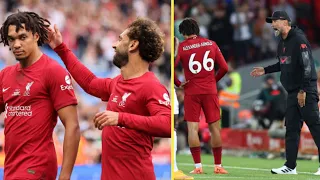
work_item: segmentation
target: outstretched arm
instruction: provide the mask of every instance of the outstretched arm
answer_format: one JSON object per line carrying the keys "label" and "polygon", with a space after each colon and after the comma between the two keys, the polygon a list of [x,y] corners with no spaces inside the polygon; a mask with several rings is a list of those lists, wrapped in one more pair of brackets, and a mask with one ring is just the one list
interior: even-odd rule
{"label": "outstretched arm", "polygon": [[68,49],[66,45],[62,43],[54,49],[55,51],[60,57],[62,59],[68,70],[77,83],[83,88],[85,92],[94,96],[100,98],[105,101],[107,101],[110,95],[110,92],[109,87],[111,82],[111,78],[100,78],[96,77],[93,73],[80,62],[70,49]]}
{"label": "outstretched arm", "polygon": [[63,43],[62,36],[56,25],[54,25],[54,29],[49,29],[48,39],[48,43],[51,48],[55,50],[55,51],[60,57],[66,66],[68,70],[73,77],[76,81],[87,93],[99,98],[105,101],[109,98],[110,95],[109,86],[112,80],[108,78],[98,78],[88,69],[84,65],[80,63],[78,59],[67,46]]}
{"label": "outstretched arm", "polygon": [[279,72],[280,70],[280,62],[276,62],[278,63],[265,67],[264,66],[264,70],[265,74],[267,74],[275,72]]}

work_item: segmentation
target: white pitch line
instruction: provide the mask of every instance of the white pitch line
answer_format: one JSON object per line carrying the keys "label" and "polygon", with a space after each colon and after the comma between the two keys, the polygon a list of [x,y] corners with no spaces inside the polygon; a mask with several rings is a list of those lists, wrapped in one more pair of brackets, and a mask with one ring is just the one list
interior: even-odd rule
{"label": "white pitch line", "polygon": [[[243,179],[246,177],[235,177],[227,176],[229,177],[223,176],[217,176],[213,178],[216,179]],[[198,177],[193,177],[196,179],[209,179],[214,177],[210,177],[200,176]]]}
{"label": "white pitch line", "polygon": [[[239,169],[246,170],[261,171],[266,171],[270,172],[271,170],[271,169],[255,168],[240,167],[234,166],[223,166],[223,167],[231,169]],[[186,163],[178,163],[178,165],[185,166],[194,166],[194,164]],[[302,174],[312,174],[314,173],[308,172],[303,172],[297,171],[298,175],[299,173]],[[208,167],[214,167],[214,165],[211,165],[203,164],[203,166]]]}
{"label": "white pitch line", "polygon": [[[240,177],[224,176],[215,176],[214,179],[251,179],[255,180],[259,179],[263,179],[265,180],[265,177]],[[213,177],[197,176],[198,177],[193,177],[196,179],[212,179]],[[281,179],[283,180],[283,178],[279,178],[269,177],[266,179]]]}

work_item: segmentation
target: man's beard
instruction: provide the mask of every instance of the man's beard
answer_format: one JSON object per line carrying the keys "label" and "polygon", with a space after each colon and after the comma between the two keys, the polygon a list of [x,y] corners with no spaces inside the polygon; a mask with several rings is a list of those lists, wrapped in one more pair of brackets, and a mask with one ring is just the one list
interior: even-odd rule
{"label": "man's beard", "polygon": [[20,62],[26,61],[27,57],[23,57],[17,58],[16,56],[16,60]]}
{"label": "man's beard", "polygon": [[128,63],[128,52],[120,53],[121,52],[116,52],[116,53],[113,58],[113,64],[119,68],[120,68],[124,66]]}

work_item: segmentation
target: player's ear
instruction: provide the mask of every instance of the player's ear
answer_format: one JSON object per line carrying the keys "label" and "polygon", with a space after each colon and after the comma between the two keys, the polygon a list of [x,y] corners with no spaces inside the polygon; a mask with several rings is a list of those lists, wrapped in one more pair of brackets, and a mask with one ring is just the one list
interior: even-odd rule
{"label": "player's ear", "polygon": [[129,51],[134,51],[138,49],[139,45],[139,41],[135,40],[133,40],[129,42]]}
{"label": "player's ear", "polygon": [[35,41],[38,42],[39,38],[39,34],[37,33],[36,32],[33,36]]}

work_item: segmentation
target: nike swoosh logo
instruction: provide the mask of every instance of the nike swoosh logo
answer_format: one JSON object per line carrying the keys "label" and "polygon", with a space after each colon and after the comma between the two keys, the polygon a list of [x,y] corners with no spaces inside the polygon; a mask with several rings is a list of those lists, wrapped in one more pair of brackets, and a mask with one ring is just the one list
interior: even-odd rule
{"label": "nike swoosh logo", "polygon": [[10,87],[6,88],[3,88],[2,91],[3,92],[7,91]]}

